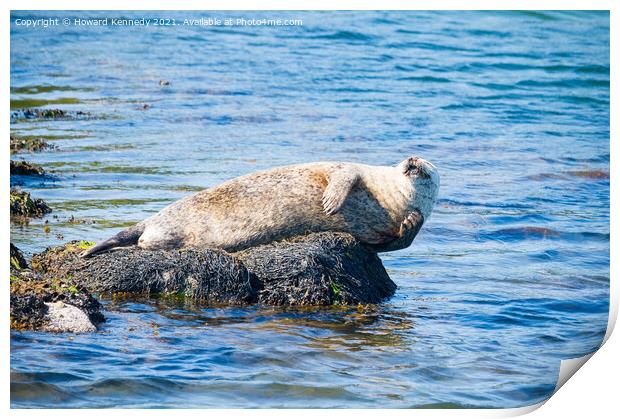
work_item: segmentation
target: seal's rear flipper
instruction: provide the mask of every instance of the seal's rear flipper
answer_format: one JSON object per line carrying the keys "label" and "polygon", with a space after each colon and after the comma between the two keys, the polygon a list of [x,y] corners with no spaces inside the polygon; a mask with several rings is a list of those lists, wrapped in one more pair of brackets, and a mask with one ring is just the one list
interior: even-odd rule
{"label": "seal's rear flipper", "polygon": [[79,257],[89,257],[93,255],[110,249],[116,247],[125,247],[137,244],[140,237],[144,231],[145,226],[140,223],[118,233],[114,236],[104,241],[97,244],[91,248],[81,253]]}

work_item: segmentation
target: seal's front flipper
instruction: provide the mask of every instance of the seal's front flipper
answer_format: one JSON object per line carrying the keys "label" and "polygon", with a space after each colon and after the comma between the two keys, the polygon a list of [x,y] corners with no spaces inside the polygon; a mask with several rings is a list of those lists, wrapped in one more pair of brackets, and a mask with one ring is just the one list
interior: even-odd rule
{"label": "seal's front flipper", "polygon": [[351,170],[340,170],[331,174],[329,178],[328,184],[323,194],[322,201],[324,212],[328,215],[334,214],[340,210],[347,198],[349,194],[358,183],[360,179],[359,174]]}
{"label": "seal's front flipper", "polygon": [[412,241],[420,230],[424,222],[424,217],[419,210],[415,210],[415,211],[409,214],[401,224],[399,235],[401,238],[405,236],[409,236],[413,235]]}
{"label": "seal's front flipper", "polygon": [[401,223],[399,230],[395,239],[384,244],[370,246],[375,252],[383,252],[399,250],[409,247],[420,230],[424,222],[424,217],[420,210],[415,210],[407,216]]}
{"label": "seal's front flipper", "polygon": [[88,257],[115,247],[124,247],[137,244],[140,237],[143,233],[145,228],[143,224],[140,223],[120,232],[114,236],[104,241],[97,244],[93,247],[81,253],[79,257]]}

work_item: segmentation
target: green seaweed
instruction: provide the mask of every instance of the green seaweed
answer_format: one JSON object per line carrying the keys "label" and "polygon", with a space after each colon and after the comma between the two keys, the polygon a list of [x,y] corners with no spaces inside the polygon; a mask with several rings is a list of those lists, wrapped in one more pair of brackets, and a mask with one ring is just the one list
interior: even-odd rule
{"label": "green seaweed", "polygon": [[330,286],[331,290],[334,297],[334,303],[336,304],[340,304],[341,298],[341,287],[338,283],[332,282],[331,281]]}
{"label": "green seaweed", "polygon": [[[83,240],[82,240],[75,242],[71,242],[67,244],[66,245],[66,249],[69,251],[74,252],[77,250],[86,250],[90,248],[95,245],[95,242]],[[74,276],[71,275],[67,275],[67,278],[70,279]]]}
{"label": "green seaweed", "polygon": [[57,218],[53,225],[56,227],[69,227],[77,225],[75,224],[90,225],[97,225],[100,229],[115,228],[126,228],[134,225],[137,221],[117,221],[102,219],[97,219],[87,218],[89,219],[76,218],[75,217],[61,220]]}
{"label": "green seaweed", "polygon": [[68,98],[46,99],[11,99],[10,104],[10,109],[12,110],[26,108],[35,108],[44,106],[48,105],[69,104],[79,104],[83,102],[77,98],[67,97]]}
{"label": "green seaweed", "polygon": [[177,185],[155,184],[132,184],[130,185],[116,184],[112,187],[109,185],[95,185],[80,186],[79,190],[108,190],[112,189],[117,190],[157,190],[181,192],[198,192],[204,190],[205,186],[187,185]]}
{"label": "green seaweed", "polygon": [[100,145],[94,145],[80,146],[74,148],[80,151],[106,151],[123,150],[136,149],[136,144],[122,144]]}
{"label": "green seaweed", "polygon": [[[30,131],[30,128],[20,128],[19,132],[17,131],[11,132],[11,137],[24,141],[29,141],[37,139],[48,141],[64,140],[77,139],[90,138],[92,135],[84,134],[68,134],[60,135],[52,134],[30,135],[24,135],[20,133],[23,131]],[[51,128],[48,128],[47,131],[51,131]]]}
{"label": "green seaweed", "polygon": [[163,169],[156,167],[134,166],[109,165],[104,162],[93,161],[93,162],[84,163],[78,162],[49,162],[46,166],[58,168],[67,168],[73,172],[84,173],[114,173],[131,174],[154,175],[172,175],[181,173],[185,174],[197,172],[183,172]]}
{"label": "green seaweed", "polygon": [[60,91],[94,91],[94,88],[77,88],[69,86],[43,85],[26,85],[28,86],[11,87],[10,92],[13,94],[33,94],[46,93]]}
{"label": "green seaweed", "polygon": [[58,210],[62,210],[70,212],[96,208],[97,209],[101,209],[128,206],[144,205],[150,203],[168,203],[172,200],[161,198],[152,198],[148,199],[118,199],[100,200],[96,199],[88,200],[67,200],[58,202],[54,205]]}
{"label": "green seaweed", "polygon": [[80,249],[82,250],[86,250],[90,248],[95,245],[95,242],[91,241],[80,240],[75,246]]}
{"label": "green seaweed", "polygon": [[18,260],[14,257],[10,257],[10,262],[13,267],[19,270],[22,269]]}

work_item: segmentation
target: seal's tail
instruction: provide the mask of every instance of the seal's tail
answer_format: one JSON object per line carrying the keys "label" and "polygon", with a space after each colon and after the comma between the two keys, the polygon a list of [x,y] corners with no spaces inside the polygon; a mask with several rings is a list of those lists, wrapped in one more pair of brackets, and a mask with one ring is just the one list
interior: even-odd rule
{"label": "seal's tail", "polygon": [[139,223],[118,233],[114,236],[97,244],[91,248],[85,251],[80,254],[81,257],[88,257],[115,247],[124,247],[137,244],[140,237],[145,229],[145,225]]}

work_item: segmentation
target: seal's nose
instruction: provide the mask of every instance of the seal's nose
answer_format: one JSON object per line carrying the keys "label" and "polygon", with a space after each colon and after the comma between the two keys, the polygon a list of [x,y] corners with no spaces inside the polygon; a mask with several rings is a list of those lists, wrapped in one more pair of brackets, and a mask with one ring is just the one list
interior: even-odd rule
{"label": "seal's nose", "polygon": [[427,160],[418,157],[414,157],[415,164],[418,166],[425,166],[429,168],[436,169],[434,165]]}

